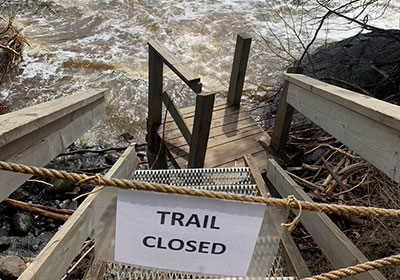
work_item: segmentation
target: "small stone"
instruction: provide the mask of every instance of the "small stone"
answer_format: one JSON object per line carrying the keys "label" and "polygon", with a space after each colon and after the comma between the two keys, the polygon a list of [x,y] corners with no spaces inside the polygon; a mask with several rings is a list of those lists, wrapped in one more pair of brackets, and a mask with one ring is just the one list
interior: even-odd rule
{"label": "small stone", "polygon": [[33,226],[33,220],[32,216],[28,213],[16,213],[12,216],[10,224],[10,233],[14,235],[21,236],[25,236],[29,233]]}
{"label": "small stone", "polygon": [[7,250],[11,245],[11,241],[7,238],[3,236],[0,236],[0,251],[1,253]]}
{"label": "small stone", "polygon": [[308,164],[313,164],[318,160],[324,155],[326,150],[322,148],[320,148],[315,150],[311,153],[311,154],[304,158],[304,162]]}
{"label": "small stone", "polygon": [[45,226],[46,224],[46,222],[42,220],[35,220],[34,222],[34,226],[39,228]]}
{"label": "small stone", "polygon": [[23,201],[24,200],[28,197],[29,197],[29,193],[26,191],[22,189],[18,189],[14,191],[10,196],[10,198],[17,200]]}
{"label": "small stone", "polygon": [[7,256],[5,257],[1,257],[0,260],[0,279],[5,280],[14,280],[18,278],[26,268],[26,266],[23,260],[17,256]]}
{"label": "small stone", "polygon": [[143,158],[147,157],[147,156],[146,152],[137,152],[137,156],[141,158]]}
{"label": "small stone", "polygon": [[61,192],[65,192],[73,190],[75,188],[75,184],[71,182],[58,179],[52,179],[50,183],[54,186],[48,186],[46,185],[45,187],[47,191]]}
{"label": "small stone", "polygon": [[111,165],[115,163],[119,158],[119,154],[116,152],[110,152],[106,155],[105,159],[107,163]]}
{"label": "small stone", "polygon": [[69,206],[71,202],[71,200],[67,199],[65,200],[63,200],[59,205],[60,208],[63,209],[68,209]]}

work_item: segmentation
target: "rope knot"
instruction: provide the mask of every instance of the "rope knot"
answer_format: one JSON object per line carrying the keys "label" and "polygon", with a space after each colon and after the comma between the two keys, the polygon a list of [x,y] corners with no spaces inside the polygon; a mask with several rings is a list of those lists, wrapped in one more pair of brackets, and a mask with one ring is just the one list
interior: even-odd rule
{"label": "rope knot", "polygon": [[289,232],[292,232],[294,230],[298,223],[300,217],[302,213],[302,206],[300,202],[296,199],[294,195],[290,195],[285,199],[286,207],[286,208],[291,209],[299,209],[299,211],[297,215],[293,220],[292,222],[288,223],[282,223],[281,226],[287,228]]}
{"label": "rope knot", "polygon": [[101,175],[97,173],[97,174],[91,176],[87,176],[87,177],[82,179],[78,181],[75,185],[79,185],[83,183],[92,179],[97,179],[98,185],[102,184],[101,183],[102,176]]}
{"label": "rope knot", "polygon": [[90,192],[84,193],[72,199],[73,202],[77,201],[79,198],[87,196],[91,194],[93,194],[102,190],[105,186],[101,185],[102,180],[102,176],[98,173],[92,176],[89,176],[78,181],[75,185],[80,185],[80,184],[90,180],[93,179],[97,179],[97,185],[99,185],[99,188],[94,190]]}

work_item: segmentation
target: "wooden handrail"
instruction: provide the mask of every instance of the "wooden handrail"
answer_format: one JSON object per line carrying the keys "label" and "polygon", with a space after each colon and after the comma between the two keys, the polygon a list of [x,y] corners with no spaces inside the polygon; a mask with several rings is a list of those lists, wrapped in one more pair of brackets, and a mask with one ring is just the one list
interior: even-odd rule
{"label": "wooden handrail", "polygon": [[176,107],[172,100],[167,92],[163,92],[162,96],[162,100],[175,122],[181,132],[187,143],[190,147],[191,141],[191,139],[192,135],[189,129],[189,125],[187,124],[180,111]]}
{"label": "wooden handrail", "polygon": [[[190,70],[177,60],[175,56],[159,43],[154,40],[148,41],[149,49],[149,81],[148,110],[148,120],[147,124],[148,134],[148,157],[152,167],[160,169],[167,168],[166,158],[160,138],[156,131],[160,126],[162,121],[161,116],[162,103],[163,101],[186,141],[190,147],[188,167],[203,167],[211,122],[215,94],[201,94],[202,86],[200,79]],[[162,78],[163,80],[163,65],[164,63],[190,87],[196,94],[196,106],[194,122],[192,132],[190,132],[188,125],[168,94],[163,91]]]}
{"label": "wooden handrail", "polygon": [[154,50],[165,64],[177,75],[196,93],[201,93],[202,89],[202,85],[200,81],[200,78],[195,75],[191,70],[178,61],[174,55],[161,44],[156,41],[152,39],[148,41],[148,45]]}
{"label": "wooden handrail", "polygon": [[371,97],[362,95],[300,74],[285,74],[285,86],[279,102],[277,116],[271,141],[271,147],[277,151],[283,151],[287,141],[293,108],[299,112],[329,133],[373,165],[385,173],[395,181],[400,183],[400,107]]}

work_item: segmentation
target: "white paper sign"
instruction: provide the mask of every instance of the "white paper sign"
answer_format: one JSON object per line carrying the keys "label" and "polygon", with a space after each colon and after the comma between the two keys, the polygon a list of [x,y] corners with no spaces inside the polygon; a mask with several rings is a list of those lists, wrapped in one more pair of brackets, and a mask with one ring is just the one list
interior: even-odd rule
{"label": "white paper sign", "polygon": [[264,215],[265,205],[186,196],[123,190],[118,190],[115,241],[115,261],[130,264],[161,269],[229,276],[246,276],[249,265]]}

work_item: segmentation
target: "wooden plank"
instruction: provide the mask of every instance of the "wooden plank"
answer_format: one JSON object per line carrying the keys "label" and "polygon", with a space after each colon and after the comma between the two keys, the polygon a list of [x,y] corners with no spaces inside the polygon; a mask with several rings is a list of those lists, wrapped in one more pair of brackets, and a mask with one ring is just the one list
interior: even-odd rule
{"label": "wooden plank", "polygon": [[[337,269],[369,261],[358,249],[330,219],[326,214],[306,211],[303,211],[300,220],[302,224],[312,236],[315,241],[321,249],[324,254],[331,263],[335,269]],[[270,182],[279,192],[282,197],[286,197],[293,194],[298,200],[307,201],[312,201],[308,196],[290,177],[279,165],[275,160],[270,159],[267,163],[267,177]],[[385,278],[379,271],[375,270],[367,273],[363,273],[353,277],[345,278],[348,279],[369,280],[376,279],[384,280]]]}
{"label": "wooden plank", "polygon": [[289,82],[297,85],[305,89],[341,105],[365,116],[373,119],[385,125],[400,131],[400,106],[395,105],[369,96],[364,95],[326,83],[303,75],[295,74],[285,74],[284,76]]}
{"label": "wooden plank", "polygon": [[190,148],[188,163],[188,168],[202,168],[204,165],[204,161],[206,153],[208,140],[209,135],[213,109],[215,94],[198,94],[196,98],[196,105],[194,123],[193,121],[192,138]]}
{"label": "wooden plank", "polygon": [[[262,173],[266,172],[266,162],[268,159],[268,155],[265,150],[261,150],[261,151],[251,153],[251,154],[255,161],[260,172]],[[230,161],[222,163],[223,164],[212,166],[212,168],[233,167],[245,167],[245,163],[243,157],[235,159],[234,159]]]}
{"label": "wooden plank", "polygon": [[189,127],[184,118],[173,102],[166,91],[162,95],[162,99],[165,105],[175,122],[175,123],[179,129],[183,136],[186,141],[186,142],[189,146],[191,142],[191,133],[188,127]]}
{"label": "wooden plank", "polygon": [[148,116],[147,120],[148,148],[147,152],[150,165],[156,168],[166,168],[167,164],[166,157],[162,150],[162,145],[160,145],[160,139],[157,134],[157,130],[161,123],[162,102],[161,97],[163,86],[163,62],[155,50],[149,45],[149,66],[148,78],[149,82],[148,99]]}
{"label": "wooden plank", "polygon": [[[212,120],[211,124],[210,133],[209,137],[215,137],[219,135],[226,135],[230,136],[234,135],[242,129],[251,126],[255,126],[259,127],[249,115],[243,117],[236,120],[236,116],[232,118],[228,117],[225,119],[216,120]],[[182,138],[181,133],[179,133],[179,130],[170,129],[170,130],[165,129],[166,133],[164,137],[165,141],[169,142],[173,142],[177,145],[181,144],[178,139]],[[162,129],[160,129],[158,134],[162,135]],[[189,125],[189,129],[192,129],[193,125]]]}
{"label": "wooden plank", "polygon": [[[237,137],[234,136],[229,138],[224,135],[220,136],[216,141],[209,141],[207,144],[207,154],[210,150],[212,154],[216,150],[223,150],[227,149],[226,146],[238,145],[240,144],[242,145],[238,147],[244,147],[251,146],[251,144],[258,144],[258,141],[261,136],[259,131],[254,132],[248,131]],[[175,157],[178,156],[178,157],[188,155],[190,148],[186,145],[179,147],[174,146],[173,142],[167,144],[167,146],[172,153],[173,153]],[[230,158],[228,156],[233,154],[227,154],[222,158]],[[211,154],[206,156],[209,158]],[[246,144],[240,142],[247,142]],[[243,156],[244,152],[242,155]]]}
{"label": "wooden plank", "polygon": [[161,44],[156,41],[152,39],[148,43],[149,47],[154,50],[157,54],[170,69],[176,74],[196,93],[201,93],[202,88],[202,84],[200,83],[200,79],[188,68],[178,61],[174,55]]}
{"label": "wooden plank", "polygon": [[[87,197],[74,213],[53,237],[31,264],[22,274],[18,279],[23,280],[61,279],[71,262],[79,252],[82,245],[92,231],[96,222],[94,212],[94,204],[98,193],[93,193]],[[126,178],[132,175],[136,166],[137,162],[135,147],[131,145],[123,154],[106,175],[107,177],[122,178]]]}
{"label": "wooden plank", "polygon": [[[195,106],[190,106],[183,108],[179,108],[180,111],[182,115],[186,118],[190,117],[194,117],[195,110]],[[215,99],[214,106],[214,111],[223,110],[226,108],[230,107],[229,106],[226,102],[226,100],[222,100],[216,101]],[[167,123],[173,119],[167,119]]]}
{"label": "wooden plank", "polygon": [[[104,117],[104,90],[99,90],[95,91],[91,91],[62,98],[58,100],[45,103],[11,113],[7,114],[9,119],[5,122],[12,133],[5,132],[5,145],[0,148],[0,159],[11,162],[37,166],[43,166],[49,162],[84,133]],[[0,184],[0,200],[4,199],[31,176],[1,171],[0,172],[1,179]],[[28,116],[26,120],[22,117],[26,115]],[[34,115],[38,118],[33,119]]]}
{"label": "wooden plank", "polygon": [[9,143],[29,134],[34,131],[74,112],[100,99],[104,98],[105,89],[90,89],[65,97],[26,108],[17,111],[2,115],[0,115],[0,147],[2,147]]}
{"label": "wooden plank", "polygon": [[[296,276],[301,279],[311,276],[311,273],[291,235],[287,228],[283,228],[281,239],[282,245],[282,254],[285,261],[288,276]],[[272,183],[266,177],[266,181],[268,188],[269,192],[271,193],[272,197],[283,198]]]}
{"label": "wooden plank", "polygon": [[219,165],[225,163],[225,162],[234,160],[241,159],[245,153],[251,154],[256,153],[260,151],[264,151],[264,149],[258,142],[260,135],[254,135],[243,139],[230,142],[225,145],[215,147],[207,150],[207,156],[205,160],[205,166],[209,167]]}
{"label": "wooden plank", "polygon": [[348,108],[338,103],[291,83],[290,82],[288,90],[287,101],[297,110],[346,145],[351,149],[397,182],[400,182],[400,135],[399,130],[385,124],[384,122],[370,118],[350,108]]}
{"label": "wooden plank", "polygon": [[[245,126],[254,125],[255,123],[253,119],[249,115],[245,113],[238,118],[235,116],[229,116],[226,118],[219,118],[211,121],[211,130],[223,132],[230,132],[235,130],[235,127],[239,128]],[[182,136],[178,129],[172,129],[169,126],[168,130],[166,127],[165,131],[167,132],[164,139],[168,141],[173,141]],[[162,136],[162,128],[160,128],[158,133]],[[192,129],[193,125],[189,123],[189,129]]]}
{"label": "wooden plank", "polygon": [[239,106],[240,104],[244,82],[247,65],[249,54],[251,42],[252,38],[250,36],[243,34],[238,34],[236,44],[233,63],[231,74],[229,87],[227,101],[229,105],[234,106]]}
{"label": "wooden plank", "polygon": [[[242,127],[236,130],[222,131],[220,130],[218,131],[211,129],[210,132],[207,148],[208,149],[225,144],[226,143],[240,139],[248,136],[255,135],[260,133],[258,124],[254,124],[248,126]],[[188,147],[185,143],[184,139],[181,136],[181,138],[171,141],[166,142],[166,145],[171,152],[174,152],[180,150],[184,150],[188,153]],[[235,128],[232,124],[231,128]]]}
{"label": "wooden plank", "polygon": [[[237,119],[243,118],[245,117],[250,118],[250,117],[247,112],[244,111],[234,107],[230,107],[228,108],[214,109],[213,112],[212,118],[212,122],[211,126],[215,126],[220,125],[229,121],[229,120],[234,121]],[[167,117],[167,121],[165,126],[165,130],[169,132],[173,132],[174,130],[178,130],[178,127],[176,126],[174,121],[170,122],[169,123],[169,119],[173,119]],[[189,124],[189,128],[192,128],[194,117],[194,111],[193,114],[184,116],[184,120]],[[159,134],[160,132],[160,128],[159,128]]]}
{"label": "wooden plank", "polygon": [[292,237],[286,228],[284,228],[281,237],[283,253],[288,274],[287,276],[295,276],[301,279],[312,276],[308,268],[306,263],[303,258],[301,254]]}
{"label": "wooden plank", "polygon": [[95,257],[92,263],[89,267],[89,268],[86,272],[82,280],[100,280],[104,279],[104,271],[105,273],[106,262],[103,261],[96,258]]}
{"label": "wooden plank", "polygon": [[257,166],[257,164],[254,158],[249,154],[244,154],[243,156],[245,163],[246,166],[249,167],[250,171],[250,175],[252,179],[256,184],[258,189],[261,196],[265,197],[269,197],[269,194],[267,190],[266,185]]}

